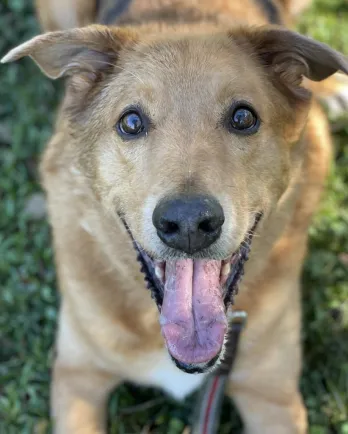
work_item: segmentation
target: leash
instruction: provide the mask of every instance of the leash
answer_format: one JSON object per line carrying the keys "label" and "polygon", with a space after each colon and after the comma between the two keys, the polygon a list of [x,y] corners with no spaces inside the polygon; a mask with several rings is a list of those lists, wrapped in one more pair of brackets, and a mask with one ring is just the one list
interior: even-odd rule
{"label": "leash", "polygon": [[207,379],[202,387],[197,399],[193,414],[193,419],[192,423],[191,434],[216,434],[218,431],[222,406],[224,396],[230,373],[231,373],[236,356],[241,333],[245,327],[247,319],[247,313],[244,311],[234,311],[229,319],[230,326],[224,359],[221,364]]}

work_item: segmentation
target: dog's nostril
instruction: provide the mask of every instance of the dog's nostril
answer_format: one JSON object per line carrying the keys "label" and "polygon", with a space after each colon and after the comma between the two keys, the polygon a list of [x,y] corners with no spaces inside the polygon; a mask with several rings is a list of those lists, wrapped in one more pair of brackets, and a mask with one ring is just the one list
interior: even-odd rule
{"label": "dog's nostril", "polygon": [[179,225],[174,222],[168,221],[162,225],[163,227],[163,232],[170,235],[171,234],[173,234],[179,231]]}
{"label": "dog's nostril", "polygon": [[208,219],[206,219],[199,223],[198,228],[200,230],[204,232],[209,233],[213,232],[217,229],[214,226],[212,221]]}

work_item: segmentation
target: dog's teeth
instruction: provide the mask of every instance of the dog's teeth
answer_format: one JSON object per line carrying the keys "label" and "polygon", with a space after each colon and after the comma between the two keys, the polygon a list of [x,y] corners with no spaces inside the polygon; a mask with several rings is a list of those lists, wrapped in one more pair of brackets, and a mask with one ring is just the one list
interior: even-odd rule
{"label": "dog's teeth", "polygon": [[157,263],[155,265],[155,273],[158,279],[163,283],[164,281],[164,267],[161,265]]}
{"label": "dog's teeth", "polygon": [[231,265],[230,263],[226,263],[224,264],[223,265],[221,270],[221,274],[224,276],[228,276],[231,270]]}

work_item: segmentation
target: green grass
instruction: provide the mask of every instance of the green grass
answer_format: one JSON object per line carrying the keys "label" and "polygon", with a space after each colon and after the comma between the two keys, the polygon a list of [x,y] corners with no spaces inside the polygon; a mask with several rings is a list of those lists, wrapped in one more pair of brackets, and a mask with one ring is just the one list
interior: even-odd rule
{"label": "green grass", "polygon": [[[33,221],[24,212],[27,199],[40,190],[37,173],[37,160],[50,134],[59,95],[59,84],[51,82],[43,76],[29,59],[0,67],[0,337],[0,433],[49,433],[48,405],[50,370],[58,299],[49,230],[46,220]],[[306,263],[304,275],[304,369],[301,385],[309,413],[311,434],[348,434],[348,198],[348,123],[335,137],[335,165],[331,174],[326,198],[311,230],[310,254]],[[139,433],[146,427],[151,426],[154,433],[172,434],[181,433],[188,420],[190,412],[190,399],[179,405],[165,398],[160,392],[128,386],[124,386],[115,392],[110,402],[110,433]],[[317,0],[312,10],[302,17],[300,29],[348,54],[348,3],[344,0]],[[0,0],[0,56],[15,45],[38,33],[38,28],[30,2],[23,0]],[[239,421],[230,404],[225,402],[220,433],[238,432]]]}

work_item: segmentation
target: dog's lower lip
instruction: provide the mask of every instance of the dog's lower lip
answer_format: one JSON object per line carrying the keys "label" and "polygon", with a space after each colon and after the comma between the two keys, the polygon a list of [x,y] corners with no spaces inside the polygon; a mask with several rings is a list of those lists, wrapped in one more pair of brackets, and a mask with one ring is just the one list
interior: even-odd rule
{"label": "dog's lower lip", "polygon": [[221,351],[219,353],[208,362],[199,364],[189,364],[181,362],[176,359],[172,356],[171,357],[177,367],[181,370],[187,373],[192,374],[204,373],[216,363],[220,357]]}

